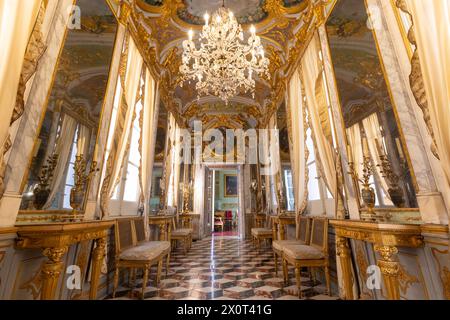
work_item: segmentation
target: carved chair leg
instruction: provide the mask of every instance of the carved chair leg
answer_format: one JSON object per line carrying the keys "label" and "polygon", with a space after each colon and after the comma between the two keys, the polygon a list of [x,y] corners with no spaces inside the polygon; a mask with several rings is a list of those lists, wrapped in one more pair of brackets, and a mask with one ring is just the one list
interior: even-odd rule
{"label": "carved chair leg", "polygon": [[315,268],[311,268],[312,277],[313,285],[316,285],[317,281],[316,269]]}
{"label": "carved chair leg", "polygon": [[158,262],[157,270],[156,283],[156,287],[158,287],[161,279],[161,276],[163,264],[163,259],[161,256],[161,258]]}
{"label": "carved chair leg", "polygon": [[273,252],[274,261],[275,271],[276,276],[278,276],[278,260],[277,253]]}
{"label": "carved chair leg", "polygon": [[170,250],[168,254],[167,253],[166,264],[166,275],[167,277],[169,272],[170,266]]}
{"label": "carved chair leg", "polygon": [[288,281],[288,267],[287,260],[282,257],[283,274],[284,282],[286,286],[289,284]]}
{"label": "carved chair leg", "polygon": [[114,275],[113,286],[113,290],[112,297],[115,298],[116,292],[118,286],[119,278],[119,267],[116,266],[116,267]]}
{"label": "carved chair leg", "polygon": [[301,268],[300,266],[296,266],[295,269],[296,283],[298,290],[298,298],[300,299],[302,298],[301,287]]}
{"label": "carved chair leg", "polygon": [[327,292],[330,297],[331,295],[331,290],[330,273],[329,266],[326,265],[325,268],[325,272],[326,282]]}
{"label": "carved chair leg", "polygon": [[141,298],[144,299],[145,297],[145,288],[146,290],[149,274],[149,272],[150,266],[147,266],[147,264],[144,268],[144,272],[142,286],[142,293]]}

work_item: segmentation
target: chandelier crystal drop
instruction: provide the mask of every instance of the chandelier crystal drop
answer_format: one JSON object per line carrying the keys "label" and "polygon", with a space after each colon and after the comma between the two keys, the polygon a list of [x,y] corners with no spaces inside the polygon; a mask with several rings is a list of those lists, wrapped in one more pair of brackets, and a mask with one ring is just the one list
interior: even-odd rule
{"label": "chandelier crystal drop", "polygon": [[250,35],[246,44],[244,40],[244,34],[233,13],[221,6],[213,15],[210,22],[210,15],[205,14],[205,24],[199,38],[200,45],[198,50],[193,40],[193,31],[189,30],[189,39],[183,42],[182,64],[180,70],[182,77],[182,82],[190,80],[196,81],[197,97],[211,95],[219,97],[227,104],[229,99],[240,93],[251,92],[254,97],[255,85],[254,75],[265,75],[270,78],[268,70],[269,61],[264,54],[264,49],[253,25],[250,29]]}

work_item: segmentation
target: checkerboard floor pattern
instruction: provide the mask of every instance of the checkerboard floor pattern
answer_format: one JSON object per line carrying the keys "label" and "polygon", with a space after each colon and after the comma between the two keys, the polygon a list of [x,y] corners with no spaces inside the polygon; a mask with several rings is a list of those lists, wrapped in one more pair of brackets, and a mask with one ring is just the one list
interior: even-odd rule
{"label": "checkerboard floor pattern", "polygon": [[[155,287],[155,280],[156,268],[152,269],[150,279],[145,290],[145,299],[149,300],[168,299],[195,300],[273,300],[277,299],[286,300],[298,300],[294,274],[294,269],[289,268],[290,282],[288,286],[284,286],[281,269],[276,277],[272,249],[268,246],[257,251],[250,242],[232,238],[212,237],[194,243],[186,256],[180,248],[171,254],[170,273],[165,277],[165,269],[159,286]],[[317,282],[313,283],[305,273],[302,277],[302,294],[304,299],[322,300],[337,299],[325,295],[325,286]],[[139,276],[135,283],[129,287],[119,287],[115,299],[139,299],[142,291],[142,281]]]}

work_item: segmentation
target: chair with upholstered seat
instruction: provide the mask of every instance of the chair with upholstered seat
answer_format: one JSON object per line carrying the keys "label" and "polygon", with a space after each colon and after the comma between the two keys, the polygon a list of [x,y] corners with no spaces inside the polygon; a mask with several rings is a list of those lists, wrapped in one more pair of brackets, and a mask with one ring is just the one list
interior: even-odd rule
{"label": "chair with upholstered seat", "polygon": [[182,227],[177,229],[175,217],[173,220],[173,229],[171,233],[171,240],[172,248],[175,249],[177,245],[178,241],[183,243],[184,254],[187,254],[188,249],[192,248],[191,247],[193,230],[192,225],[186,226],[180,226]]}
{"label": "chair with upholstered seat", "polygon": [[295,268],[296,284],[298,288],[298,293],[300,299],[301,297],[301,268],[304,267],[314,268],[323,267],[325,272],[326,284],[328,294],[331,295],[329,265],[328,244],[328,219],[324,218],[313,218],[311,236],[309,245],[287,245],[282,247],[283,273],[285,281],[287,283],[288,275],[288,264],[292,264]]}
{"label": "chair with upholstered seat", "polygon": [[130,269],[128,270],[143,269],[142,297],[143,299],[148,280],[151,266],[157,264],[156,286],[159,284],[164,257],[167,257],[167,266],[169,263],[170,255],[170,241],[147,241],[145,234],[145,227],[143,218],[133,219],[135,218],[117,219],[115,227],[116,251],[115,263],[116,267],[114,276],[113,295],[114,298],[117,289],[120,269]]}
{"label": "chair with upholstered seat", "polygon": [[275,267],[275,272],[278,276],[278,256],[282,256],[283,248],[290,245],[309,245],[310,229],[310,218],[304,216],[300,216],[298,224],[298,231],[297,240],[291,239],[293,240],[273,240],[272,245]]}
{"label": "chair with upholstered seat", "polygon": [[273,231],[271,227],[270,226],[270,217],[267,215],[257,214],[255,217],[255,223],[256,227],[252,228],[251,231],[252,238],[254,246],[259,250],[261,247],[261,241],[272,241],[273,239]]}
{"label": "chair with upholstered seat", "polygon": [[221,232],[223,233],[224,231],[224,227],[225,223],[224,218],[225,220],[225,212],[221,211],[216,211],[214,214],[214,230],[216,233],[216,227],[220,228]]}

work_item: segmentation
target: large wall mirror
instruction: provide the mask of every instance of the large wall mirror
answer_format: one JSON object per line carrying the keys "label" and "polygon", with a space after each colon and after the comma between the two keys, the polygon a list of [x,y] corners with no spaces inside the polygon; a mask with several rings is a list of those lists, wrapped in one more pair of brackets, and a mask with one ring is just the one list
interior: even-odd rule
{"label": "large wall mirror", "polygon": [[167,135],[168,121],[168,114],[167,110],[161,101],[159,108],[158,121],[155,144],[154,162],[152,174],[151,190],[150,205],[150,210],[155,216],[160,209],[160,207],[163,203],[164,191],[163,192],[164,185],[163,180],[163,165],[165,156]]}
{"label": "large wall mirror", "polygon": [[282,209],[291,212],[295,211],[294,189],[293,182],[293,176],[291,162],[289,136],[289,132],[286,106],[283,104],[278,108],[277,113],[277,126],[279,137],[279,151],[281,167],[280,177],[281,179],[280,183],[282,187]]}
{"label": "large wall mirror", "polygon": [[76,5],[80,8],[81,18],[81,28],[69,28],[54,76],[54,80],[40,130],[35,142],[35,146],[27,176],[20,210],[72,210],[83,211],[91,173],[95,172],[92,161],[95,150],[98,130],[103,108],[103,104],[113,52],[118,24],[106,0],[77,0]]}
{"label": "large wall mirror", "polygon": [[395,105],[391,97],[389,85],[386,80],[384,72],[384,67],[378,53],[376,40],[370,24],[365,1],[357,0],[338,0],[326,24],[332,58],[348,144],[349,162],[353,168],[353,175],[355,179],[355,185],[359,187],[359,195],[363,187],[362,183],[356,181],[363,179],[363,159],[366,158],[374,173],[370,177],[370,184],[375,190],[375,207],[388,208],[417,208],[417,202],[415,193],[413,173],[408,162],[408,155],[402,137],[401,129],[397,123]]}

